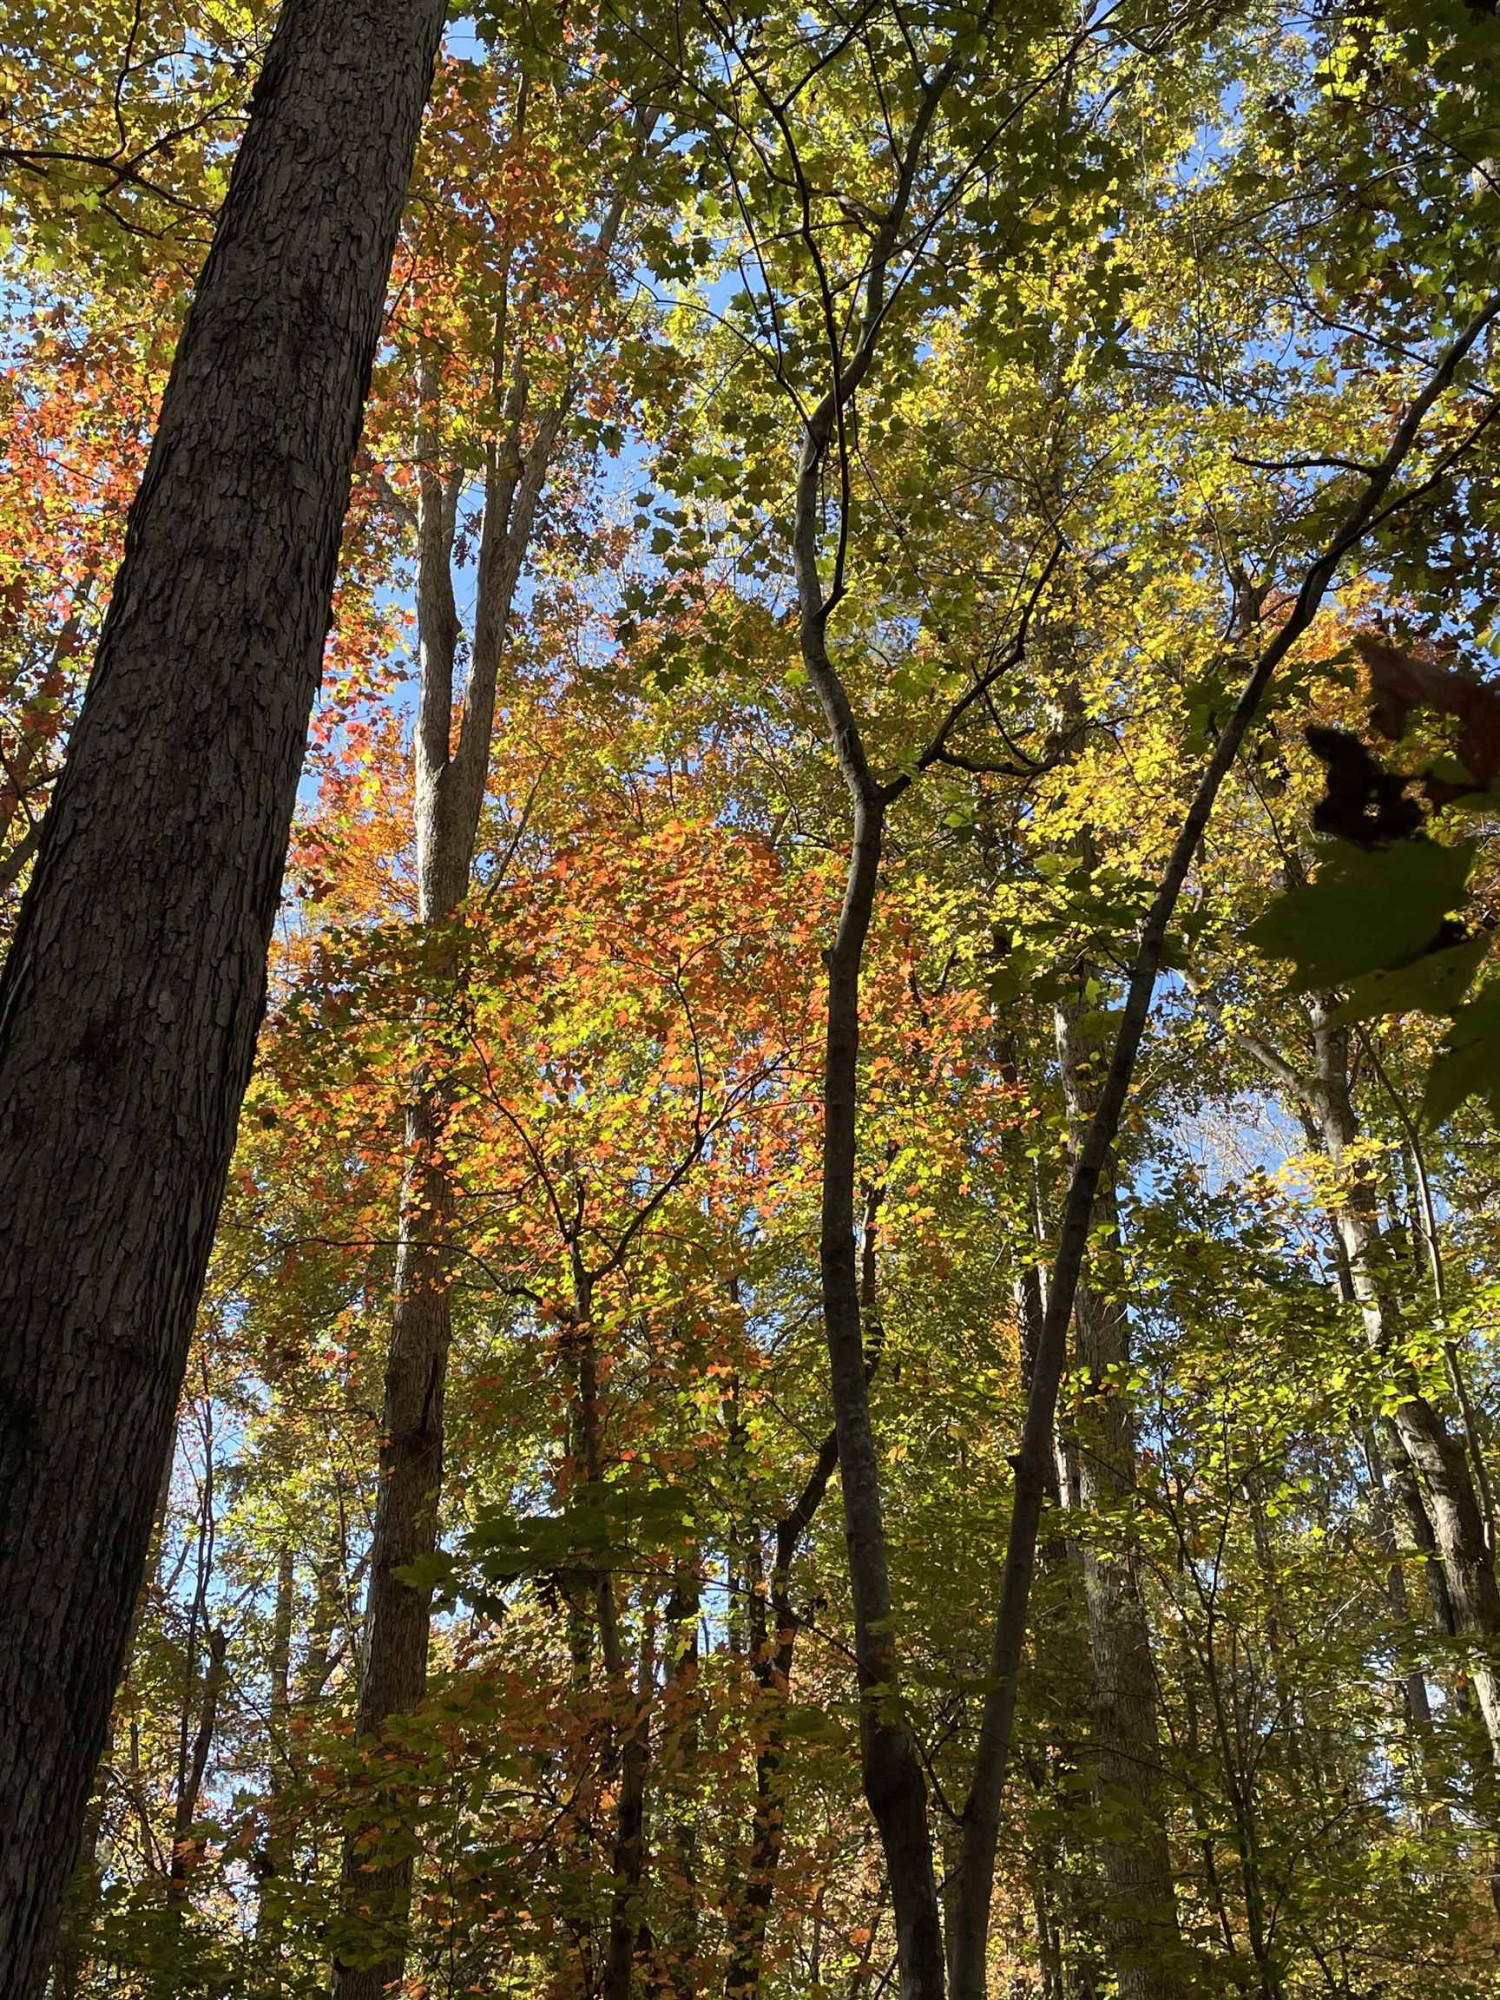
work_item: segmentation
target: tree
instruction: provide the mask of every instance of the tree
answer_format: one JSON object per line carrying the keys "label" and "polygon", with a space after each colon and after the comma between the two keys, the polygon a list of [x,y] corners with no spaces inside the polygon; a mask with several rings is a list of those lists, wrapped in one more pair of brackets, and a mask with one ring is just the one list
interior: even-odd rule
{"label": "tree", "polygon": [[332,591],[339,535],[394,238],[442,21],[441,5],[346,8],[293,0],[272,40],[214,243],[179,347],[86,698],[48,816],[0,988],[0,1176],[9,1225],[0,1288],[7,1326],[0,1473],[6,1540],[1,1568],[0,1955],[6,1996],[38,1992],[145,1560],[154,1501],[261,1011],[266,949]]}
{"label": "tree", "polygon": [[[494,50],[481,70],[462,65],[440,98],[433,226],[412,243],[407,275],[416,296],[417,326],[396,332],[411,361],[406,378],[417,473],[414,517],[419,678],[413,797],[418,886],[417,918],[430,945],[406,1133],[406,1175],[382,1422],[379,1498],[372,1544],[359,1730],[371,1735],[420,1702],[425,1688],[430,1596],[405,1574],[432,1556],[437,1543],[458,1183],[443,1150],[452,1089],[441,1040],[465,979],[463,924],[490,777],[491,736],[516,603],[546,486],[597,357],[616,249],[653,119],[627,120],[625,144],[604,149],[602,194],[560,179],[568,139],[582,151],[590,128],[610,133],[616,104],[583,77],[537,82],[522,59],[508,79]],[[346,1860],[346,1901],[383,1911],[389,1934],[399,1941],[410,1895],[410,1858],[373,1872],[353,1842]],[[453,569],[477,503],[476,600],[466,679],[460,683],[461,624]],[[402,1971],[396,1947],[371,1964],[336,1963],[333,1990],[345,2000],[374,2000]],[[565,351],[552,353],[536,317],[543,269],[576,306]],[[488,198],[477,224],[462,230],[478,182]],[[464,458],[482,438],[478,476]],[[484,301],[481,326],[471,325],[476,296]]]}
{"label": "tree", "polygon": [[[269,1003],[197,1326],[173,1483],[69,1898],[58,1995],[310,2000],[340,1982],[570,2000],[953,1991],[1002,2000],[1099,2000],[1100,1994],[1490,2000],[1495,1956],[1492,1582],[1500,1232],[1485,1038],[1497,988],[1491,661],[1500,554],[1494,511],[1493,24],[1452,0],[1282,8],[762,8],[751,18],[695,1],[564,16],[485,5],[455,28],[398,252],[268,983]],[[0,704],[17,883],[32,867],[27,814],[52,781],[117,524],[96,465],[130,463],[182,255],[214,164],[158,150],[152,188],[109,178],[233,86],[233,67],[189,64],[180,108],[134,77],[130,8],[108,11],[91,84],[78,16],[36,69],[59,80],[57,120],[28,85],[6,133],[54,267],[9,318],[11,457],[39,504],[0,504]],[[605,271],[600,232],[652,114],[647,168]],[[135,44],[156,62],[188,0],[145,0]]]}

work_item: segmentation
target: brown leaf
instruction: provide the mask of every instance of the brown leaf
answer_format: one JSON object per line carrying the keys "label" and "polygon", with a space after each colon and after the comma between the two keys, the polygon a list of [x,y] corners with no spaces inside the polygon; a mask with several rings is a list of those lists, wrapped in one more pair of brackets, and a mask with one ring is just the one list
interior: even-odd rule
{"label": "brown leaf", "polygon": [[[1354,636],[1353,645],[1370,672],[1373,722],[1390,741],[1400,739],[1412,709],[1424,709],[1455,716],[1462,726],[1454,749],[1480,789],[1493,789],[1500,774],[1500,685],[1475,680],[1455,670],[1393,646],[1380,634],[1365,631]],[[1443,787],[1449,796],[1457,795],[1455,788]]]}

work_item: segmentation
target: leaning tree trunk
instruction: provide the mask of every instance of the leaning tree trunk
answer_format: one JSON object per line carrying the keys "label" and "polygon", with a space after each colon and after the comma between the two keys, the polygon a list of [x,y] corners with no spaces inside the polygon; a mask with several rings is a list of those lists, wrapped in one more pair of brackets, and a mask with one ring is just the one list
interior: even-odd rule
{"label": "leaning tree trunk", "polygon": [[146,1555],[154,1501],[263,1005],[266,955],[331,600],[340,531],[395,235],[445,12],[443,0],[288,0],[266,60],[218,229],[178,350],[91,681],[47,821],[0,989],[0,1324],[0,1997],[31,2000],[45,1976],[57,1904],[74,1855]]}
{"label": "leaning tree trunk", "polygon": [[1055,1412],[1077,1284],[1085,1261],[1097,1190],[1117,1134],[1143,1040],[1170,925],[1218,794],[1282,662],[1310,626],[1344,559],[1369,534],[1429,416],[1467,356],[1500,313],[1499,293],[1492,295],[1443,355],[1397,426],[1390,445],[1302,580],[1292,609],[1248,676],[1195,788],[1142,927],[1111,1055],[1102,1079],[1099,1100],[1082,1140],[1064,1206],[1015,1472],[1014,1501],[992,1638],[991,1674],[968,1801],[958,1901],[964,1917],[953,1951],[952,2000],[984,2000],[988,1924],[1001,1811],[1027,1628],[1027,1615],[1042,1510],[1048,1487]]}
{"label": "leaning tree trunk", "polygon": [[[1102,1535],[1082,1545],[1081,1558],[1094,1686],[1095,1763],[1109,1830],[1101,1841],[1107,1942],[1120,2000],[1176,2000],[1183,1992],[1181,1948],[1170,1854],[1162,1813],[1162,1776],[1156,1678],[1133,1525],[1137,1475],[1135,1424],[1124,1378],[1129,1363],[1130,1329],[1123,1303],[1080,1280],[1073,1315],[1086,1395],[1077,1424],[1079,1501],[1085,1519],[1104,1524]],[[1101,1060],[1080,1032],[1077,1007],[1058,1008],[1055,1034],[1073,1144],[1095,1108],[1097,1092],[1092,1064]],[[1113,1162],[1102,1177],[1095,1213],[1112,1243],[1119,1239]]]}

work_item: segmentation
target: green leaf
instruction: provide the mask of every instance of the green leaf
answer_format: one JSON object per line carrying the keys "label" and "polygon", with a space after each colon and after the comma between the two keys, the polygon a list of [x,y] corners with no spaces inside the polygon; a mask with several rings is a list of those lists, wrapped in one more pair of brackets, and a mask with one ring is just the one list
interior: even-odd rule
{"label": "green leaf", "polygon": [[453,1556],[442,1549],[417,1556],[411,1563],[396,1568],[392,1573],[397,1581],[419,1591],[439,1591],[449,1595],[455,1587],[457,1570]]}
{"label": "green leaf", "polygon": [[1246,935],[1254,948],[1269,957],[1293,960],[1296,969],[1291,992],[1345,986],[1367,974],[1402,968],[1421,956],[1435,938],[1445,917],[1462,903],[1476,845],[1472,840],[1450,847],[1414,839],[1371,851],[1343,842],[1333,843],[1314,881],[1275,899]]}
{"label": "green leaf", "polygon": [[1335,1024],[1345,1025],[1381,1016],[1415,1011],[1433,1014],[1453,1014],[1476,975],[1488,948],[1488,938],[1482,935],[1441,951],[1425,954],[1405,966],[1368,973],[1351,983],[1348,1000],[1329,1017]]}
{"label": "green leaf", "polygon": [[1426,1122],[1437,1125],[1452,1115],[1468,1096],[1476,1094],[1485,1098],[1493,1115],[1500,1121],[1500,981],[1494,981],[1471,1003],[1459,1010],[1429,1076],[1422,1113]]}

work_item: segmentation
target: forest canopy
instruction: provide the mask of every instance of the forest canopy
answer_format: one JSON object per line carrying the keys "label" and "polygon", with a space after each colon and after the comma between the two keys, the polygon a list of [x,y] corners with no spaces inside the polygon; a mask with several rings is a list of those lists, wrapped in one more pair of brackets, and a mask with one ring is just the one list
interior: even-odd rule
{"label": "forest canopy", "polygon": [[[1471,2000],[1500,1995],[1500,379],[1500,21],[1485,0],[826,0],[488,0],[443,19],[437,0],[13,0],[0,23],[0,1059],[0,1310],[0,1544],[0,1886],[0,2000],[521,2000],[1190,2000]],[[100,1226],[65,1271],[44,1246],[87,1214]],[[137,1011],[98,997],[133,951]]]}

